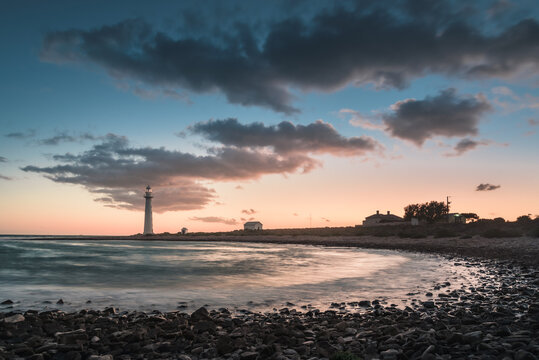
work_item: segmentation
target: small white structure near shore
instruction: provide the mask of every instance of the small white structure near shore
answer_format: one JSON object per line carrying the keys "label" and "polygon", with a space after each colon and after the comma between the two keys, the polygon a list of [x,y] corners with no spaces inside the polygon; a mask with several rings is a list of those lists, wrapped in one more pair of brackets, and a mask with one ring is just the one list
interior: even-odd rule
{"label": "small white structure near shore", "polygon": [[371,215],[365,218],[363,222],[363,226],[379,226],[396,225],[404,223],[404,219],[396,215],[390,213],[390,211],[387,211],[387,214],[382,214],[377,210],[376,214]]}
{"label": "small white structure near shore", "polygon": [[262,230],[262,223],[258,221],[252,221],[244,223],[244,230]]}

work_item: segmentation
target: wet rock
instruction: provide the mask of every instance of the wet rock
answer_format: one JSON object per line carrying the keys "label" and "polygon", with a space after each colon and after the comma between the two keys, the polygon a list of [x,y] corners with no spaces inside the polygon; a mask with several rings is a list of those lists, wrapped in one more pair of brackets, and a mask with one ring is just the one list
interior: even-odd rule
{"label": "wet rock", "polygon": [[211,318],[209,315],[209,313],[205,307],[202,307],[198,309],[191,314],[191,319],[192,321],[211,320]]}
{"label": "wet rock", "polygon": [[61,305],[65,304],[64,303],[63,299],[59,299],[56,303],[56,304]]}
{"label": "wet rock", "polygon": [[87,341],[88,337],[85,330],[83,329],[79,329],[77,330],[65,332],[56,332],[55,336],[59,344],[69,345],[76,344],[80,344],[86,341]]}
{"label": "wet rock", "polygon": [[2,305],[9,305],[13,304],[13,301],[8,299],[9,300],[6,300],[0,303]]}
{"label": "wet rock", "polygon": [[474,332],[465,333],[463,336],[463,342],[469,344],[474,344],[479,343],[482,339],[482,335],[483,335],[482,331],[472,331]]}
{"label": "wet rock", "polygon": [[4,318],[3,321],[6,323],[17,323],[21,322],[25,320],[25,318],[23,315],[19,314],[14,314],[16,315],[9,316]]}

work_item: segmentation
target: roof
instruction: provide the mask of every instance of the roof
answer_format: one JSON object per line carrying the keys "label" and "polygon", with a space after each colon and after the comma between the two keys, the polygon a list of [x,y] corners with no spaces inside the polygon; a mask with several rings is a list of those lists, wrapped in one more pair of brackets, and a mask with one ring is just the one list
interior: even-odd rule
{"label": "roof", "polygon": [[365,218],[368,219],[372,219],[379,218],[384,220],[397,221],[403,221],[404,219],[396,215],[392,214],[374,214],[367,217]]}
{"label": "roof", "polygon": [[258,224],[262,225],[262,223],[258,221],[249,221],[251,222],[247,222],[243,225],[254,225]]}

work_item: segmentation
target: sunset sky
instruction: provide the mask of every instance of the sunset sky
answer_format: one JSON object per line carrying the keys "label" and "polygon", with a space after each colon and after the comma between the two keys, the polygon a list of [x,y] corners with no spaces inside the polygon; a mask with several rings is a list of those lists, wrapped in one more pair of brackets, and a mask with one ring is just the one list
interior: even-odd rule
{"label": "sunset sky", "polygon": [[483,218],[503,217],[511,221],[523,214],[539,215],[539,6],[536,1],[429,1],[425,0],[339,1],[216,1],[160,1],[156,7],[145,1],[112,2],[108,1],[4,1],[0,6],[0,124],[0,181],[3,191],[0,234],[131,234],[143,231],[144,187],[150,183],[154,192],[154,232],[178,232],[184,225],[191,231],[238,230],[249,218],[261,221],[265,228],[355,225],[377,210],[402,215],[407,204],[451,198],[453,212],[474,212]]}

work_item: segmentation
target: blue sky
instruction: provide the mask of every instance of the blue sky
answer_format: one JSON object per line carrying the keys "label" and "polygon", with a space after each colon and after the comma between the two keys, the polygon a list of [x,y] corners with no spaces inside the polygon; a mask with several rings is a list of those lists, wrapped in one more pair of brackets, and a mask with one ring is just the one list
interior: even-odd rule
{"label": "blue sky", "polygon": [[[2,3],[0,10],[0,47],[1,105],[0,180],[10,190],[9,201],[14,201],[31,186],[33,195],[23,205],[38,218],[45,210],[42,205],[52,189],[69,191],[77,200],[75,207],[80,218],[99,213],[90,228],[102,233],[137,233],[142,204],[133,193],[150,181],[156,189],[157,229],[173,232],[179,223],[203,230],[234,229],[245,219],[240,210],[255,208],[257,216],[273,227],[303,226],[293,211],[281,214],[259,194],[264,192],[290,194],[273,200],[288,204],[311,203],[298,189],[306,187],[313,193],[327,192],[326,204],[311,204],[307,211],[318,214],[315,225],[352,225],[384,204],[398,213],[410,201],[440,200],[451,194],[461,199],[459,211],[474,211],[485,217],[502,216],[512,219],[522,213],[539,214],[538,206],[528,199],[537,198],[539,106],[539,63],[539,7],[532,1],[486,1],[478,3],[401,1],[388,4],[344,2],[338,6],[329,1],[227,2],[161,2],[157,7],[144,2],[75,2],[67,1]],[[0,222],[0,232],[77,232],[61,225],[36,226],[20,219],[24,212],[16,212]],[[252,176],[187,169],[193,162],[210,161],[216,166],[245,166]],[[356,185],[377,189],[379,197],[358,198],[355,205],[339,206]],[[107,166],[86,155],[103,145],[111,146]],[[274,168],[248,167],[241,156],[264,157]],[[232,123],[217,121],[236,118],[241,126],[233,142],[224,142]],[[411,35],[394,41],[388,34],[400,27]],[[492,192],[474,191],[481,182],[501,186]],[[382,193],[388,175],[399,196]],[[115,230],[109,216],[114,213],[126,221]],[[361,38],[355,35],[370,21],[373,29]],[[424,178],[425,184],[415,186],[410,171]],[[112,147],[108,134],[126,138]],[[293,124],[293,135],[278,126],[283,122]],[[492,203],[509,201],[505,209],[491,209]],[[136,181],[141,169],[158,169]],[[130,180],[124,187],[117,184],[112,175]],[[237,163],[223,155],[233,149]],[[124,155],[126,168],[113,163]],[[65,210],[59,204],[54,216],[61,217]],[[207,124],[198,132],[192,131],[194,124]],[[168,198],[159,205],[159,190]],[[184,164],[185,156],[199,156]]]}

